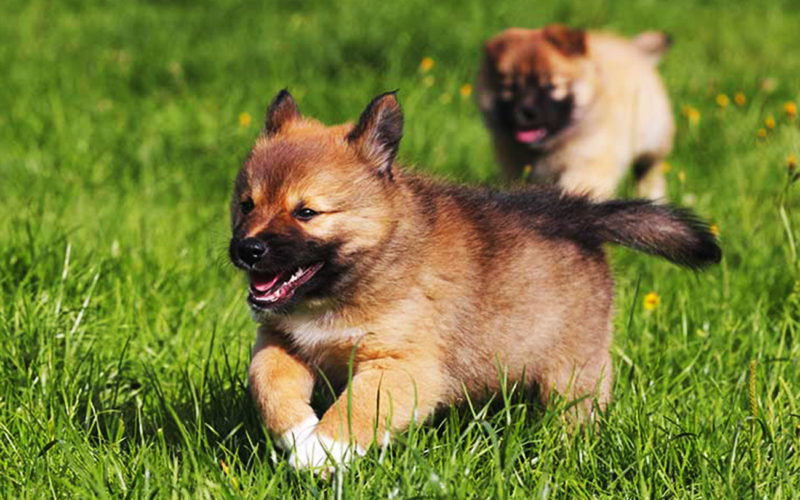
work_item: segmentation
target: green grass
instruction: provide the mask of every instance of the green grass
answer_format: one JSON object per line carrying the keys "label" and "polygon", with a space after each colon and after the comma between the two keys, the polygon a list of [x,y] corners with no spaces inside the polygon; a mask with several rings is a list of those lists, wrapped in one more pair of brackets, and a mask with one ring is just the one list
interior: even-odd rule
{"label": "green grass", "polygon": [[[800,155],[800,128],[785,117],[783,102],[800,99],[799,12],[793,2],[654,1],[506,2],[502,7],[475,0],[433,2],[307,1],[256,3],[134,2],[8,0],[0,8],[0,404],[0,498],[85,497],[363,497],[524,498],[567,497],[791,497],[800,495],[800,290],[797,252],[798,186],[787,186],[787,154]],[[626,250],[611,251],[617,284],[614,399],[601,430],[572,431],[558,424],[563,404],[541,411],[513,393],[492,406],[454,409],[436,423],[407,431],[387,452],[373,450],[347,470],[327,481],[292,471],[261,428],[246,390],[246,367],[254,330],[245,305],[243,278],[227,263],[228,199],[236,170],[256,135],[268,99],[288,85],[305,112],[331,123],[354,118],[374,94],[397,87],[408,119],[401,160],[466,183],[498,180],[489,142],[471,98],[460,97],[459,86],[473,79],[481,39],[509,25],[537,26],[554,20],[631,33],[651,27],[669,30],[677,42],[661,67],[676,112],[678,131],[668,179],[671,199],[690,206],[718,225],[726,257],[720,266],[698,275]],[[716,94],[745,93],[748,104],[719,109]],[[657,309],[645,312],[641,298],[652,290],[661,297]],[[760,141],[756,133],[770,114],[778,124]],[[701,112],[694,127],[679,111],[688,104]],[[417,68],[426,55],[435,59],[434,69],[424,74]],[[252,115],[252,125],[240,126],[240,113]]]}

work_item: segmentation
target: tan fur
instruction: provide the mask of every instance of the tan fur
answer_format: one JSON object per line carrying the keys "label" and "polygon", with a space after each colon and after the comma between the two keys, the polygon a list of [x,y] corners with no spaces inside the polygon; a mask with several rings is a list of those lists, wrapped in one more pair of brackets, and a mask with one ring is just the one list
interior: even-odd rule
{"label": "tan fur", "polygon": [[[632,40],[601,32],[574,30],[558,25],[552,25],[540,30],[508,29],[487,42],[484,60],[477,79],[477,98],[492,133],[497,157],[508,181],[520,181],[526,164],[532,167],[530,180],[543,183],[555,183],[572,192],[588,193],[599,200],[612,197],[631,164],[639,163],[638,195],[655,199],[665,198],[666,192],[660,162],[671,151],[674,128],[669,100],[654,65],[669,43],[663,33],[647,32]],[[569,125],[536,148],[517,142],[512,132],[492,121],[496,99],[514,83],[521,86],[529,85],[532,79],[551,83],[553,97],[572,96],[575,104]]]}
{"label": "tan fur", "polygon": [[[349,360],[353,359],[353,382],[322,418],[315,431],[336,440],[352,440],[364,449],[385,433],[405,429],[413,419],[425,420],[439,406],[457,403],[467,394],[475,399],[500,388],[501,372],[507,373],[510,384],[524,377],[540,385],[544,401],[553,389],[569,398],[589,396],[580,408],[591,412],[593,397],[603,408],[610,398],[611,366],[608,350],[611,337],[612,283],[602,251],[588,251],[567,240],[549,240],[530,229],[521,217],[485,206],[486,220],[477,220],[473,209],[457,199],[443,186],[396,170],[392,179],[377,175],[374,168],[344,136],[349,127],[326,127],[311,119],[297,118],[283,125],[277,134],[259,139],[243,170],[246,181],[241,191],[255,200],[255,210],[245,219],[235,214],[234,221],[249,233],[298,231],[321,240],[343,240],[340,258],[353,266],[346,296],[304,302],[289,314],[263,315],[250,369],[250,387],[265,425],[275,436],[283,433],[314,413],[310,406],[311,385],[323,376],[337,386],[347,381]],[[306,223],[291,220],[288,211],[300,199],[324,213]]]}

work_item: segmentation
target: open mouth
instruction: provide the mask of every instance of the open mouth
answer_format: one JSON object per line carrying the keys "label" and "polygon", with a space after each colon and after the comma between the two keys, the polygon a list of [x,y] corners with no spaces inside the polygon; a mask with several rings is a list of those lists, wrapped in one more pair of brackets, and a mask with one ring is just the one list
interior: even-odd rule
{"label": "open mouth", "polygon": [[320,262],[309,266],[296,268],[292,274],[283,271],[274,275],[270,275],[254,272],[250,272],[250,287],[248,300],[251,305],[261,309],[268,309],[284,303],[293,297],[297,289],[310,280],[324,264]]}
{"label": "open mouth", "polygon": [[543,127],[539,127],[541,128],[537,128],[522,130],[517,130],[515,133],[515,137],[518,142],[526,144],[535,144],[539,143],[545,139],[548,134],[547,129]]}

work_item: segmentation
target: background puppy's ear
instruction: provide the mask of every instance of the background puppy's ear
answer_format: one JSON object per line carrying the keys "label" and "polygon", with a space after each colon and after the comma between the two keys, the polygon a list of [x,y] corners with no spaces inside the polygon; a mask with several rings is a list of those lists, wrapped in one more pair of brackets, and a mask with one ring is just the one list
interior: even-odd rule
{"label": "background puppy's ear", "polygon": [[379,174],[392,177],[391,168],[398,150],[403,131],[403,114],[396,96],[396,91],[391,91],[377,96],[370,102],[362,113],[358,122],[346,138],[348,142],[354,145],[364,159],[377,167]]}
{"label": "background puppy's ear", "polygon": [[276,96],[271,103],[268,108],[263,131],[263,134],[269,137],[274,135],[279,131],[282,126],[290,121],[300,117],[300,113],[296,103],[287,89],[282,89]]}
{"label": "background puppy's ear", "polygon": [[492,64],[496,64],[500,56],[506,48],[506,40],[500,36],[491,39],[485,42],[484,47],[485,52],[486,60],[492,63]]}
{"label": "background puppy's ear", "polygon": [[650,60],[652,64],[657,64],[663,55],[669,48],[672,44],[672,37],[668,34],[662,31],[646,31],[639,34],[632,39],[633,45],[639,49],[644,56]]}
{"label": "background puppy's ear", "polygon": [[543,28],[543,34],[546,40],[552,44],[561,53],[567,56],[576,56],[586,54],[586,35],[584,30],[571,28],[567,26],[559,24],[553,24]]}

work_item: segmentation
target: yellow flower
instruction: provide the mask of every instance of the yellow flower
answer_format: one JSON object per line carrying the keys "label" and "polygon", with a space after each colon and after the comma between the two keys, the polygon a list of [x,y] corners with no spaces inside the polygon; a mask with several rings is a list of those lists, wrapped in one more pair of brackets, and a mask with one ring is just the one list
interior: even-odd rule
{"label": "yellow flower", "polygon": [[716,97],[716,102],[719,107],[723,109],[727,107],[730,103],[730,101],[729,97],[725,94],[720,93]]}
{"label": "yellow flower", "polygon": [[717,225],[716,224],[712,224],[709,228],[709,232],[710,231],[712,235],[717,236],[719,235],[719,229]]}
{"label": "yellow flower", "polygon": [[701,115],[699,111],[695,108],[686,104],[682,109],[683,114],[687,119],[690,125],[696,125],[699,123]]}
{"label": "yellow flower", "polygon": [[789,101],[784,104],[784,110],[786,114],[789,118],[795,118],[797,115],[797,107],[796,103],[792,101]]}
{"label": "yellow flower", "polygon": [[423,84],[427,87],[431,87],[435,83],[435,79],[433,76],[429,75],[423,79]]}
{"label": "yellow flower", "polygon": [[734,99],[735,104],[740,107],[744,106],[747,103],[747,99],[743,92],[740,91],[735,94]]}
{"label": "yellow flower", "polygon": [[786,159],[787,167],[790,172],[793,172],[797,167],[797,157],[793,154],[789,154]]}
{"label": "yellow flower", "polygon": [[664,173],[668,173],[670,172],[672,168],[671,164],[665,161],[661,163],[661,171]]}
{"label": "yellow flower", "polygon": [[465,98],[471,95],[472,91],[472,87],[470,83],[465,83],[460,87],[459,92],[462,98]]}
{"label": "yellow flower", "polygon": [[686,174],[684,170],[680,170],[677,175],[678,180],[682,183],[685,182],[686,178]]}
{"label": "yellow flower", "polygon": [[426,72],[429,71],[434,67],[435,63],[433,59],[429,57],[426,57],[422,59],[422,60],[419,67],[422,72]]}
{"label": "yellow flower", "polygon": [[252,122],[252,118],[250,114],[246,112],[242,112],[238,117],[238,121],[240,126],[244,127],[248,127]]}
{"label": "yellow flower", "polygon": [[226,477],[228,477],[233,485],[238,488],[238,483],[236,479],[236,478],[231,475],[229,466],[221,459],[220,461],[220,465],[223,472]]}
{"label": "yellow flower", "polygon": [[775,125],[775,120],[772,116],[768,116],[765,120],[765,124],[766,128],[770,129],[774,129]]}
{"label": "yellow flower", "polygon": [[525,164],[527,165],[524,165],[521,177],[523,181],[528,181],[532,173],[532,166],[529,164]]}
{"label": "yellow flower", "polygon": [[651,311],[655,309],[659,305],[660,301],[660,296],[656,293],[652,291],[645,295],[643,303],[644,307],[646,311]]}
{"label": "yellow flower", "polygon": [[759,139],[765,139],[767,134],[767,132],[765,128],[759,128],[757,132],[757,135]]}

